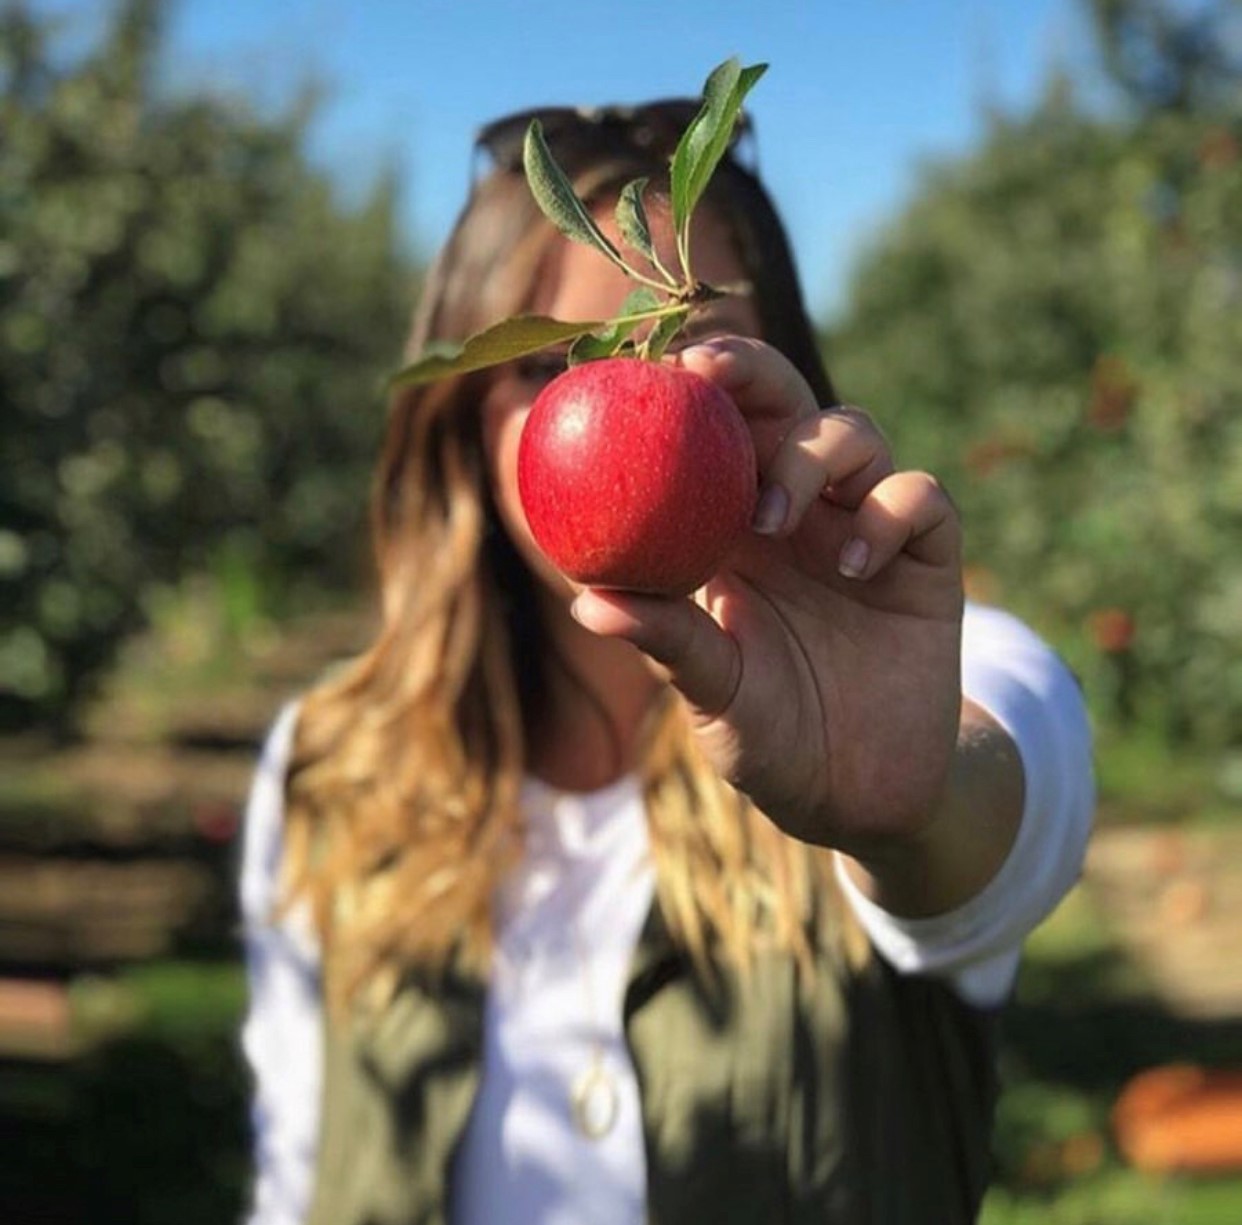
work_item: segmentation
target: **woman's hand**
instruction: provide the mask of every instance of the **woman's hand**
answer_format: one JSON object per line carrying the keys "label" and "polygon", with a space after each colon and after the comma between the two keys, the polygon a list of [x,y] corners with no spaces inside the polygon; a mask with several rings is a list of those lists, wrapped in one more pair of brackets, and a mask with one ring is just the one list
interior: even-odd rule
{"label": "woman's hand", "polygon": [[792,364],[758,340],[729,337],[688,348],[675,359],[728,391],[751,427],[764,483],[754,529],[711,581],[691,599],[677,600],[593,590],[578,596],[573,613],[590,631],[629,640],[661,664],[691,705],[702,744],[716,767],[791,835],[869,860],[881,858],[896,844],[916,843],[943,807],[962,717],[959,665],[963,601],[959,518],[941,486],[926,473],[897,471],[885,441],[868,415],[854,408],[821,408]]}

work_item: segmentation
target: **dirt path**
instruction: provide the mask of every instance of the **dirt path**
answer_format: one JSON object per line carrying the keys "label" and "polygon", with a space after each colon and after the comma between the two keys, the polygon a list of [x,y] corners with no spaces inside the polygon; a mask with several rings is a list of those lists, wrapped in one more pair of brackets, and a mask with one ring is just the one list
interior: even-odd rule
{"label": "dirt path", "polygon": [[1170,1010],[1181,1016],[1205,1019],[1242,1017],[1242,828],[1180,829],[1112,826],[1098,830],[1089,853],[1084,885],[1126,952],[1136,960]]}

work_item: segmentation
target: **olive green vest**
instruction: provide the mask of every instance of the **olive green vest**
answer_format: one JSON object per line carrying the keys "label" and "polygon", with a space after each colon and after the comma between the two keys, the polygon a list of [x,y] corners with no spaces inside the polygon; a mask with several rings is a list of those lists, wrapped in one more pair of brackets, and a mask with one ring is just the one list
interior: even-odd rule
{"label": "olive green vest", "polygon": [[[896,974],[877,956],[855,973],[837,955],[823,954],[816,981],[807,987],[787,956],[762,959],[745,984],[728,977],[720,988],[705,987],[653,908],[637,948],[624,998],[624,1028],[640,1085],[648,1181],[647,1212],[650,1225],[770,1225],[958,1225],[974,1221],[990,1171],[990,1132],[997,1085],[995,1070],[997,1014],[971,1009],[939,981]],[[411,977],[382,1017],[365,1026],[330,1028],[326,1038],[325,1089],[312,1225],[448,1225],[451,1176],[480,1078],[484,985],[452,972],[433,989]]]}

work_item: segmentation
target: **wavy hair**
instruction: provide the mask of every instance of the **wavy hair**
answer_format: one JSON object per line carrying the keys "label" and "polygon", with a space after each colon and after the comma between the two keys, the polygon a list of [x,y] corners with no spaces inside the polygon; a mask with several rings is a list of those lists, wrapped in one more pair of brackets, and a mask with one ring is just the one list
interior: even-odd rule
{"label": "wavy hair", "polygon": [[[499,880],[521,854],[523,834],[519,797],[532,730],[538,728],[549,646],[541,625],[534,580],[499,522],[484,462],[479,408],[490,376],[482,372],[395,394],[373,489],[372,527],[379,582],[379,625],[370,649],[303,698],[286,786],[285,901],[308,903],[325,955],[330,997],[344,1003],[365,983],[383,993],[411,968],[435,970],[460,957],[477,970],[485,966],[492,942],[492,897]],[[661,907],[674,935],[704,969],[719,960],[744,969],[758,945],[774,943],[808,962],[811,916],[829,873],[824,855],[787,838],[713,771],[697,749],[683,703],[670,688],[648,717],[641,740],[640,765]],[[436,339],[458,339],[528,306],[558,240],[535,206],[520,174],[499,171],[480,181],[429,276],[409,343],[411,353]],[[726,159],[713,182],[705,205],[725,223],[751,285],[763,335],[798,366],[824,404],[834,397],[802,301],[784,231],[764,190],[750,172]],[[665,167],[629,153],[568,168],[583,198],[603,203],[635,176],[662,177]]]}

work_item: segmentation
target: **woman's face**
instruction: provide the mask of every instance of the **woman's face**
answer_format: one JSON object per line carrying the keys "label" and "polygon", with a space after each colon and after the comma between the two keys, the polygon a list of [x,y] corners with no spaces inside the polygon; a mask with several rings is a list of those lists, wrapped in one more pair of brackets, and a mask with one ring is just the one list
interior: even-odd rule
{"label": "woman's face", "polygon": [[[546,353],[499,368],[483,401],[483,444],[495,502],[504,527],[530,569],[555,593],[568,602],[578,589],[546,560],[530,533],[518,494],[517,459],[521,431],[535,397],[564,367],[563,355]],[[535,294],[531,310],[567,321],[602,320],[614,316],[635,284],[597,252],[581,244],[560,240],[550,273]],[[741,283],[745,275],[724,225],[709,213],[699,212],[692,228],[691,259],[697,278],[717,287]],[[740,293],[719,298],[693,319],[685,335],[692,339],[716,334],[759,335],[759,318],[749,295]],[[659,254],[666,267],[677,267],[668,215],[652,209],[649,220]],[[609,237],[620,245],[609,215],[596,218]]]}

